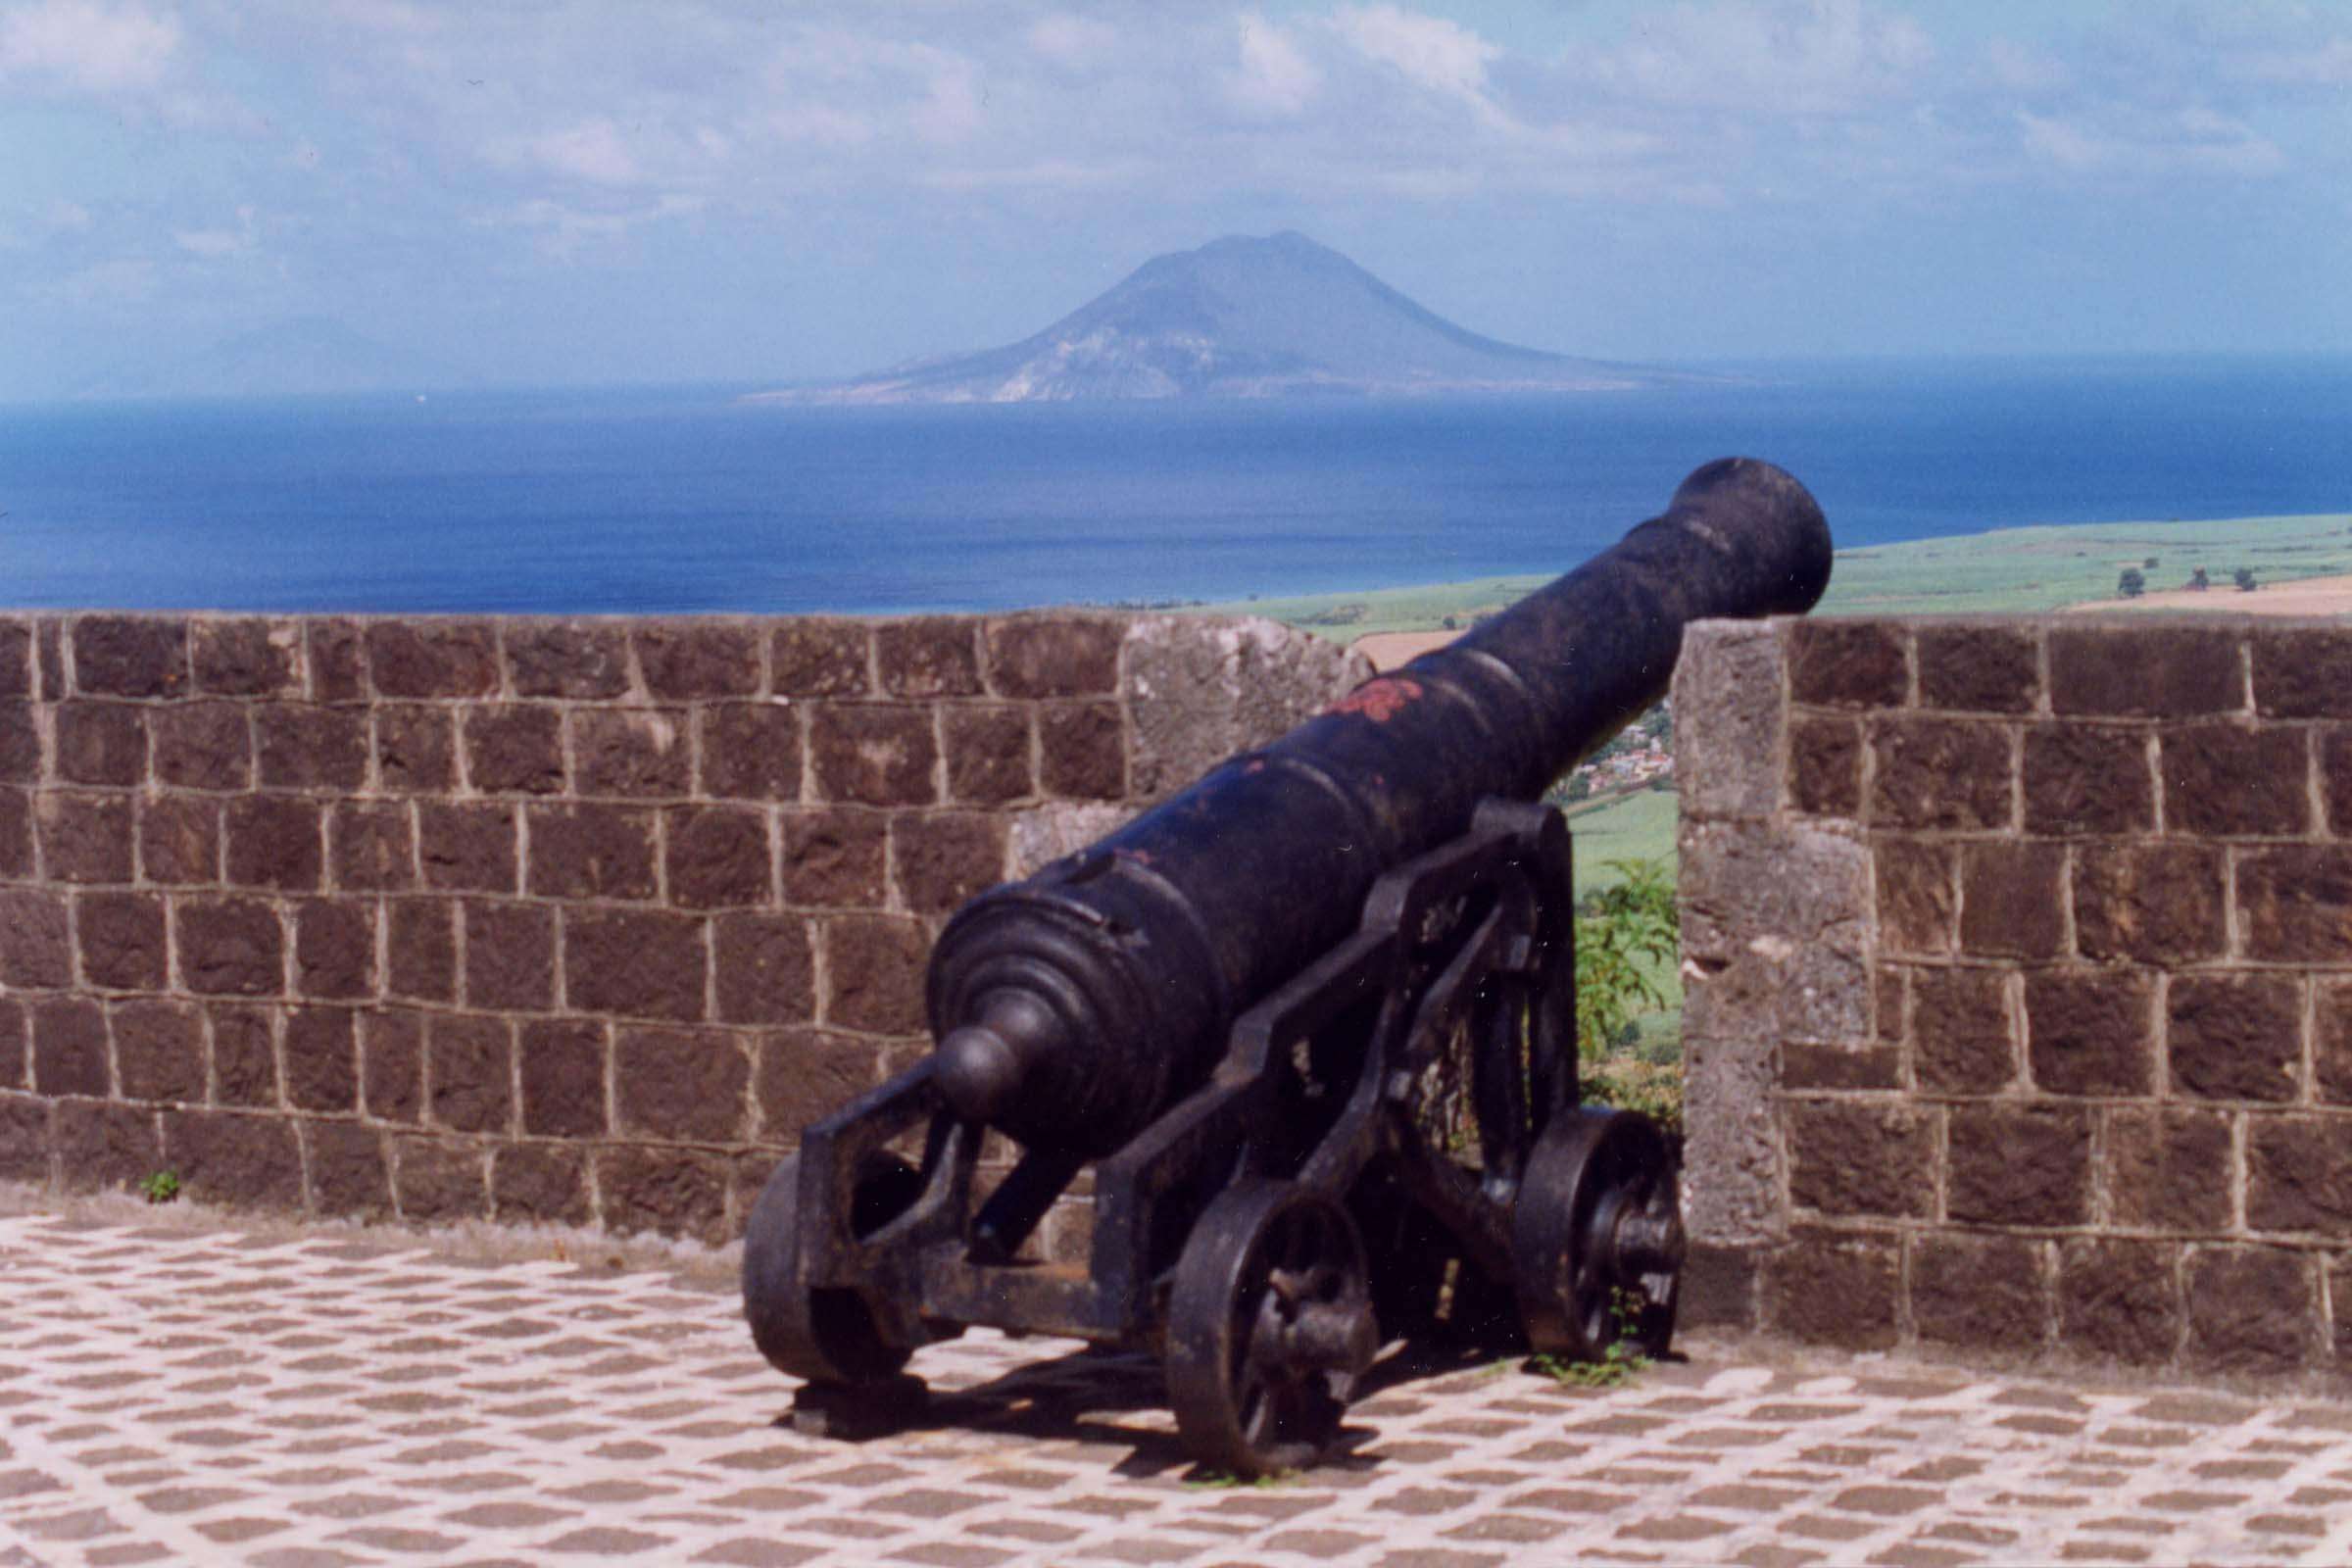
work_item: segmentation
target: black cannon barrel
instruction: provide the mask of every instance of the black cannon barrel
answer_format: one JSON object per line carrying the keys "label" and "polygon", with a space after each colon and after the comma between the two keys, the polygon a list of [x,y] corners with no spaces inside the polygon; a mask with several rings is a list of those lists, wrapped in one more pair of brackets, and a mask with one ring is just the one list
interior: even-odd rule
{"label": "black cannon barrel", "polygon": [[1666,691],[1686,624],[1697,618],[1803,612],[1829,581],[1833,545],[1819,505],[1791,475],[1762,461],[1727,458],[1693,471],[1661,515],[1636,526],[1622,542],[1441,649],[1374,680],[1266,748],[1237,756],[1083,852],[964,905],[932,953],[926,993],[940,1091],[959,1116],[995,1124],[1029,1146],[1104,1154],[1207,1077],[1238,1014],[1348,934],[1375,880],[1388,869],[1465,831],[1483,797],[1534,798]]}

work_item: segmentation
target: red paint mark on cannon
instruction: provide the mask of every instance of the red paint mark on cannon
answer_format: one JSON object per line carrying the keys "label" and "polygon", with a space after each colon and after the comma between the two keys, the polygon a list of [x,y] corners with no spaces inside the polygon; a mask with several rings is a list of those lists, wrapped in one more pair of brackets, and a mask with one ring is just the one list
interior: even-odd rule
{"label": "red paint mark on cannon", "polygon": [[1331,711],[1338,713],[1357,713],[1376,723],[1385,723],[1405,707],[1423,696],[1423,688],[1418,682],[1408,679],[1381,677],[1366,683],[1341,701]]}

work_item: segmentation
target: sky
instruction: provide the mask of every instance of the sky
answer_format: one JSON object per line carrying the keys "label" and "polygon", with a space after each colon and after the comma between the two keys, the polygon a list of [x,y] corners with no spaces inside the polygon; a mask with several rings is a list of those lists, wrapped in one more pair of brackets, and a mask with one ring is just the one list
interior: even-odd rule
{"label": "sky", "polygon": [[1013,340],[1077,307],[1152,256],[1232,234],[1299,229],[1471,330],[1555,352],[1660,363],[1862,355],[2352,353],[2352,0],[0,0],[0,399],[59,397],[292,318],[326,318],[467,377],[516,383],[798,380]]}

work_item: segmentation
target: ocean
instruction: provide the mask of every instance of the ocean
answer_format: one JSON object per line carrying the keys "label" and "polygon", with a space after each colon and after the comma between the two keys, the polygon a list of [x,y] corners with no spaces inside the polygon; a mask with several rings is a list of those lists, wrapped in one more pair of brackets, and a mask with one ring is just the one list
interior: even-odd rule
{"label": "ocean", "polygon": [[732,387],[486,393],[260,402],[0,407],[0,604],[7,607],[516,612],[862,612],[1236,599],[1567,570],[1660,510],[1680,478],[1704,461],[1737,453],[1779,462],[1812,488],[1843,547],[2021,525],[2352,512],[2352,360],[2129,360],[1721,366],[1722,384],[1536,399],[829,409],[749,406]]}

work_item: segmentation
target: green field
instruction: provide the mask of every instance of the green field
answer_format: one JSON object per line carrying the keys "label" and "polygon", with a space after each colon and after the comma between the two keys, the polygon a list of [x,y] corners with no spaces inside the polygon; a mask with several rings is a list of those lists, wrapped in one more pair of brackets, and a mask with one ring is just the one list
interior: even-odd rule
{"label": "green field", "polygon": [[1675,792],[1644,789],[1593,805],[1571,808],[1568,811],[1574,850],[1574,892],[1579,901],[1590,891],[1621,880],[1610,862],[1640,859],[1662,859],[1670,868],[1675,864],[1679,800]]}

